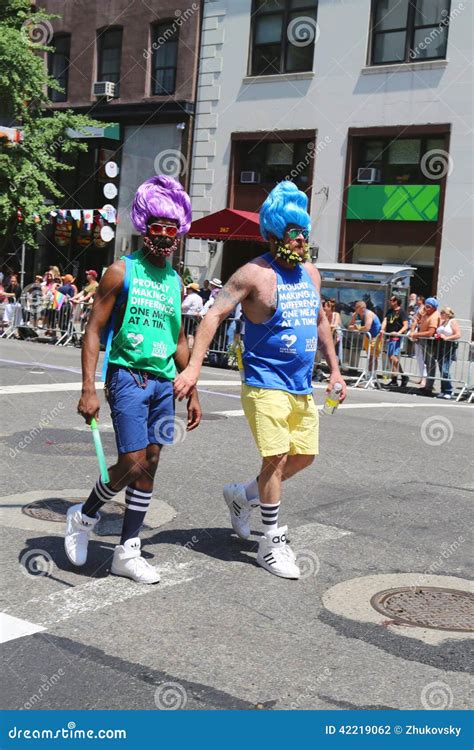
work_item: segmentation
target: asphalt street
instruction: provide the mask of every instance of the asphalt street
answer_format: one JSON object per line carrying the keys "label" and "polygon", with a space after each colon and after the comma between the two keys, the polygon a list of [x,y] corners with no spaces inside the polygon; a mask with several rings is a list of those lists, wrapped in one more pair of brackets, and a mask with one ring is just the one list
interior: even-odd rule
{"label": "asphalt street", "polygon": [[[80,386],[80,351],[31,343],[0,340],[1,455],[1,490],[0,506],[3,627],[0,649],[3,663],[1,706],[13,709],[161,709],[175,706],[187,709],[376,709],[469,708],[469,665],[472,642],[466,633],[397,626],[371,608],[369,593],[426,580],[436,585],[468,590],[473,479],[470,464],[472,448],[472,407],[403,393],[350,389],[347,401],[334,416],[321,418],[320,454],[312,467],[286,484],[281,515],[304,573],[300,581],[279,580],[254,563],[262,523],[255,512],[252,540],[240,541],[232,532],[222,496],[223,483],[253,478],[260,465],[240,404],[237,373],[204,367],[201,378],[202,424],[195,433],[185,434],[182,405],[178,405],[177,444],[163,451],[149,518],[143,533],[143,553],[161,569],[161,583],[148,588],[110,575],[111,556],[120,523],[119,508],[91,540],[89,561],[83,569],[72,569],[63,552],[63,523],[22,513],[23,507],[37,500],[76,501],[86,497],[99,474],[91,437],[76,409]],[[113,463],[116,448],[106,403],[100,421],[105,452]],[[314,389],[316,403],[323,404],[323,388]]]}

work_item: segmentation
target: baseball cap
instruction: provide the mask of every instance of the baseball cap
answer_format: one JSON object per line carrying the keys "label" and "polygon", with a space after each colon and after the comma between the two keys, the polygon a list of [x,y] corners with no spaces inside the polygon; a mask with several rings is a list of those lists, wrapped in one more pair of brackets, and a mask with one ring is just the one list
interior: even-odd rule
{"label": "baseball cap", "polygon": [[438,309],[439,305],[439,301],[434,297],[428,297],[425,301],[425,305],[428,305],[436,309]]}
{"label": "baseball cap", "polygon": [[86,275],[90,275],[97,279],[97,271],[96,271],[93,269],[89,270],[86,270]]}

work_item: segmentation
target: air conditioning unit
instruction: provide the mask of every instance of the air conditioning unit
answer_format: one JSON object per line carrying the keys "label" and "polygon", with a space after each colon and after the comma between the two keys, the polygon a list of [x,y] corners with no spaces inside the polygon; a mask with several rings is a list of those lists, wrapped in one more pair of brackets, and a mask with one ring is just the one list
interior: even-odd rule
{"label": "air conditioning unit", "polygon": [[358,168],[357,173],[357,182],[362,183],[370,184],[371,183],[380,183],[380,170],[375,168]]}
{"label": "air conditioning unit", "polygon": [[240,182],[243,184],[255,184],[260,183],[260,174],[256,172],[252,171],[242,171],[240,174]]}
{"label": "air conditioning unit", "polygon": [[97,97],[105,97],[111,99],[116,97],[116,91],[117,87],[114,82],[106,81],[97,81],[93,83],[93,95]]}

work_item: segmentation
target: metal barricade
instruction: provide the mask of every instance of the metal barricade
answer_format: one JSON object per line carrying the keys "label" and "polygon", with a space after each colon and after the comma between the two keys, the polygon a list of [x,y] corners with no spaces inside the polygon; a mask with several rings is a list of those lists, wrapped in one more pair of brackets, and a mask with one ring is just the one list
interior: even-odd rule
{"label": "metal barricade", "polygon": [[[233,346],[236,335],[240,333],[240,329],[242,322],[240,318],[226,318],[219,326],[210,344],[207,355],[207,363],[224,367],[234,367],[235,363],[235,358]],[[184,314],[182,318],[184,331],[191,349],[193,344],[193,340],[201,320],[199,316],[190,315]]]}
{"label": "metal barricade", "polygon": [[[355,387],[363,384],[364,389],[375,387],[374,381],[372,360],[375,342],[369,332],[349,329],[336,328],[333,332],[333,340],[340,369],[347,381],[355,381],[351,384]],[[327,365],[322,356],[321,350],[318,348],[315,359],[315,367],[314,378],[321,380],[325,378],[324,372]]]}
{"label": "metal barricade", "polygon": [[2,331],[0,336],[4,338],[12,338],[15,334],[17,328],[23,324],[23,311],[21,301],[16,301],[8,301],[3,304],[2,319]]}
{"label": "metal barricade", "polygon": [[460,399],[468,387],[470,375],[471,347],[471,342],[464,340],[450,341],[434,338],[411,340],[408,334],[379,334],[381,345],[380,355],[376,357],[373,363],[372,381],[380,387],[379,378],[405,378],[407,383],[416,379],[420,381],[426,379],[430,388],[438,381],[442,392],[449,392],[451,383],[453,392],[460,388],[456,401]]}

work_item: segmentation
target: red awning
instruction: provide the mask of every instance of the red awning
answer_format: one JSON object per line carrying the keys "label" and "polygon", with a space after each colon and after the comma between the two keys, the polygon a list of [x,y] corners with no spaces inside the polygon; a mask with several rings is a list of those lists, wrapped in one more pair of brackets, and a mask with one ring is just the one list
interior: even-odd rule
{"label": "red awning", "polygon": [[194,238],[220,240],[249,240],[265,242],[260,234],[259,223],[259,215],[256,213],[227,208],[217,212],[196,220],[192,224],[187,237]]}

